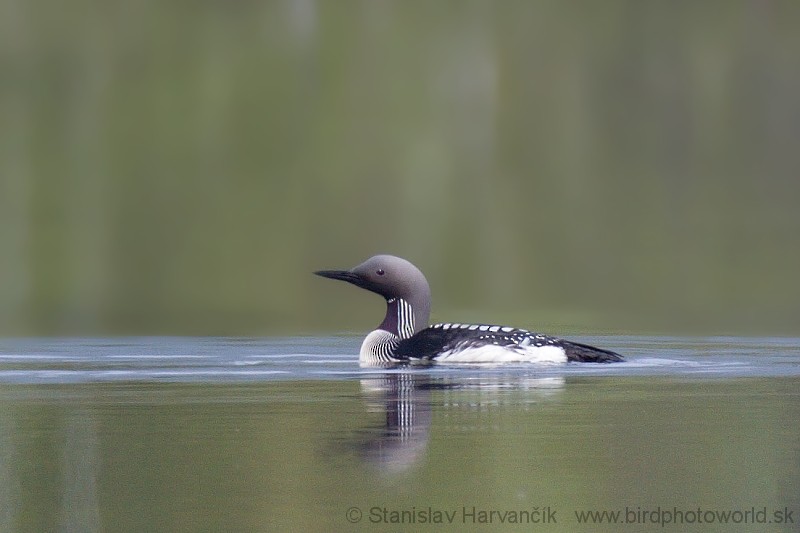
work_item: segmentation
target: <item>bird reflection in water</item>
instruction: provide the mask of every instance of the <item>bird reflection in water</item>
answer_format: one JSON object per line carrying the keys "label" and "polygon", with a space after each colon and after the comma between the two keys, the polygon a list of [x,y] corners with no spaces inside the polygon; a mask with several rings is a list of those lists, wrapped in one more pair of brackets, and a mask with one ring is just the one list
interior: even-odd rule
{"label": "bird reflection in water", "polygon": [[367,403],[367,412],[384,414],[384,425],[368,432],[369,436],[357,444],[357,451],[365,462],[386,473],[392,474],[404,472],[418,463],[425,455],[431,431],[432,401],[436,401],[435,409],[465,409],[484,410],[488,406],[502,402],[503,392],[514,391],[530,391],[540,400],[559,395],[564,384],[564,377],[535,378],[503,375],[456,378],[452,376],[435,378],[429,374],[409,370],[372,376],[360,379],[362,393]]}
{"label": "bird reflection in water", "polygon": [[400,372],[361,379],[362,392],[367,400],[367,412],[383,413],[385,417],[385,426],[372,438],[363,443],[360,447],[361,456],[369,463],[388,472],[397,472],[404,471],[418,462],[424,455],[429,438],[432,413],[430,401],[431,395],[431,388],[436,386],[427,376],[411,372]]}

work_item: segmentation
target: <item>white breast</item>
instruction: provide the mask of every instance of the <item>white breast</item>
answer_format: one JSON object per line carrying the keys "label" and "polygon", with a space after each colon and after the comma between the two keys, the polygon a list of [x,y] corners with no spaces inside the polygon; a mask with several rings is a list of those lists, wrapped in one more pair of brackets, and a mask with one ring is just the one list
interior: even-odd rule
{"label": "white breast", "polygon": [[380,365],[394,361],[392,354],[399,340],[397,336],[385,330],[377,329],[368,334],[362,343],[359,357],[359,361],[362,366]]}

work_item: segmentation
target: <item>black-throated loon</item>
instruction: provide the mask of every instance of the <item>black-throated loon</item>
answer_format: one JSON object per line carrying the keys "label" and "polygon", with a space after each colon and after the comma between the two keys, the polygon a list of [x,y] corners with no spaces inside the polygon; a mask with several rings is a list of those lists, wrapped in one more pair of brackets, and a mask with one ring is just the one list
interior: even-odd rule
{"label": "black-throated loon", "polygon": [[387,311],[382,323],[364,339],[360,351],[360,364],[367,365],[420,361],[463,363],[534,362],[558,363],[565,362],[591,362],[602,363],[624,361],[624,357],[614,352],[521,329],[495,325],[477,324],[441,323],[428,326],[431,302],[431,295],[428,282],[420,270],[407,260],[389,255],[376,255],[350,270],[326,270],[314,272],[319,276],[345,281],[383,296],[387,303]]}

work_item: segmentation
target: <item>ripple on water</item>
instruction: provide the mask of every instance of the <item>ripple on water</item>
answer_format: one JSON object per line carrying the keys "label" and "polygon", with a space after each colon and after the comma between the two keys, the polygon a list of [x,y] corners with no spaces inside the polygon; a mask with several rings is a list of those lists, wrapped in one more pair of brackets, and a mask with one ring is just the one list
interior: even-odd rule
{"label": "ripple on water", "polygon": [[670,337],[608,336],[575,340],[614,348],[627,356],[627,362],[615,364],[577,364],[555,365],[515,364],[498,365],[476,364],[437,365],[395,369],[359,367],[357,354],[361,339],[357,337],[308,337],[261,339],[152,337],[113,339],[14,339],[0,341],[0,383],[67,383],[133,381],[219,382],[289,380],[348,379],[357,377],[410,371],[432,375],[457,375],[463,378],[520,374],[534,374],[539,377],[580,376],[701,376],[705,378],[795,376],[800,375],[800,339],[715,337],[703,339]]}

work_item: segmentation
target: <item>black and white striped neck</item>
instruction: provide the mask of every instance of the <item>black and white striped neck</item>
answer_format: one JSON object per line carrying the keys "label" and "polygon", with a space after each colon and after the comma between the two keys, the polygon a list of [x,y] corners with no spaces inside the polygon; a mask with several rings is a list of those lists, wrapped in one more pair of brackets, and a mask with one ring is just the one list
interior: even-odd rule
{"label": "black and white striped neck", "polygon": [[409,302],[402,298],[397,297],[386,299],[387,309],[383,322],[363,340],[360,352],[360,363],[365,364],[382,364],[395,362],[394,353],[400,341],[411,338],[416,331],[415,325],[416,321],[414,310]]}
{"label": "black and white striped neck", "polygon": [[394,334],[401,339],[405,339],[411,337],[415,332],[415,318],[414,311],[410,303],[401,298],[391,298],[387,300],[387,309],[385,317],[379,328]]}

